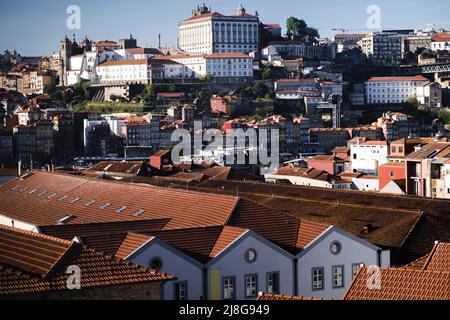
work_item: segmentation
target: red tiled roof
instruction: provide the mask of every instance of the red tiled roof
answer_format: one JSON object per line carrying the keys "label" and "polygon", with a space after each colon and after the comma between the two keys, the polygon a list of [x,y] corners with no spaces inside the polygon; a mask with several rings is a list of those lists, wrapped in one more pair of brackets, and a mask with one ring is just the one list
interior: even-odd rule
{"label": "red tiled roof", "polygon": [[123,65],[141,65],[145,64],[145,65],[149,64],[149,60],[145,59],[135,59],[133,60],[115,60],[107,61],[99,65],[98,67],[120,66]]}
{"label": "red tiled roof", "polygon": [[131,54],[137,55],[138,54],[147,54],[158,55],[162,55],[161,51],[155,48],[132,48],[126,50]]}
{"label": "red tiled roof", "polygon": [[200,15],[195,15],[185,20],[187,23],[187,21],[191,21],[201,19],[212,17],[221,17],[225,16],[217,12],[208,12],[210,13],[198,14]]}
{"label": "red tiled roof", "polygon": [[78,224],[59,225],[39,226],[39,232],[50,236],[71,241],[76,237],[81,237],[83,241],[85,236],[98,236],[108,234],[126,234],[130,232],[141,234],[149,234],[153,232],[162,230],[166,226],[170,219],[158,219],[156,220],[140,220],[134,221],[114,222]]}
{"label": "red tiled roof", "polygon": [[156,232],[153,235],[158,239],[181,251],[195,259],[203,263],[207,262],[218,255],[231,244],[247,232],[247,230],[241,228],[226,226],[217,226],[213,227],[186,229],[170,230],[166,231]]}
{"label": "red tiled roof", "polygon": [[377,82],[404,81],[429,81],[428,79],[422,76],[406,76],[404,77],[373,77],[368,80],[370,82]]}
{"label": "red tiled roof", "polygon": [[237,239],[247,232],[247,230],[239,228],[226,226],[227,227],[224,227],[210,253],[210,257],[216,257],[231,244]]}
{"label": "red tiled roof", "polygon": [[143,165],[143,161],[103,161],[86,170],[84,173],[87,174],[96,174],[100,172],[121,173],[137,175],[140,171]]}
{"label": "red tiled roof", "polygon": [[442,33],[439,33],[433,36],[432,39],[433,42],[450,42],[450,33],[446,32]]}
{"label": "red tiled roof", "polygon": [[320,301],[325,299],[310,298],[298,296],[281,295],[277,294],[262,294],[260,295],[259,295],[257,300],[260,301]]}
{"label": "red tiled roof", "polygon": [[335,36],[335,40],[337,38],[363,38],[367,36],[367,34],[336,34]]}
{"label": "red tiled roof", "polygon": [[98,47],[115,47],[119,45],[116,42],[112,41],[103,41],[95,43],[95,46]]}
{"label": "red tiled roof", "polygon": [[429,271],[450,272],[450,243],[437,243],[433,249],[426,262],[423,269]]}
{"label": "red tiled roof", "polygon": [[297,253],[300,250],[304,249],[306,245],[310,243],[331,226],[298,219],[288,214],[273,210],[261,205],[255,206],[255,203],[249,200],[243,199],[239,202],[236,213],[231,218],[228,225],[248,229],[265,238],[283,248],[293,253]]}
{"label": "red tiled roof", "polygon": [[278,83],[316,83],[316,80],[312,79],[281,79],[276,81]]}
{"label": "red tiled roof", "polygon": [[[175,280],[174,276],[149,270],[133,265],[127,262],[110,257],[85,248],[75,243],[21,230],[0,225],[0,243],[8,242],[14,239],[14,246],[8,249],[8,256],[27,254],[19,260],[4,258],[6,254],[2,253],[0,264],[0,296],[27,296],[46,292],[67,290],[68,277],[72,275],[67,273],[67,267],[75,265],[81,269],[81,289],[111,286],[118,286],[128,284],[135,284],[159,281]],[[60,257],[50,270],[47,266],[54,262],[52,255]],[[41,263],[45,267],[35,269],[37,263]],[[58,251],[51,251],[54,247]]]}
{"label": "red tiled roof", "polygon": [[388,146],[388,142],[386,141],[368,141],[362,144],[360,145],[365,146]]}
{"label": "red tiled roof", "polygon": [[36,236],[36,234],[31,232],[18,232],[11,228],[0,226],[0,263],[16,267],[33,274],[42,277],[48,275],[55,266],[69,250],[73,243],[70,241],[61,240],[45,236]]}
{"label": "red tiled roof", "polygon": [[[215,195],[171,189],[154,187],[147,185],[124,184],[108,181],[102,181],[67,175],[37,172],[25,179],[17,179],[0,186],[1,201],[0,202],[0,213],[12,219],[36,225],[48,225],[57,224],[59,220],[68,215],[72,215],[73,219],[67,224],[92,223],[99,222],[148,220],[159,219],[171,219],[165,228],[169,229],[187,227],[218,225],[223,225],[232,213],[239,200],[237,197]],[[120,213],[116,211],[123,208]],[[47,192],[39,196],[43,191]],[[109,205],[102,209],[105,204]],[[96,202],[88,205],[92,201]]]}
{"label": "red tiled roof", "polygon": [[407,269],[381,268],[381,289],[370,289],[368,284],[373,273],[365,267],[361,269],[351,285],[344,299],[345,300],[450,300],[450,272],[418,271],[420,270]]}
{"label": "red tiled roof", "polygon": [[251,58],[251,57],[243,53],[213,53],[215,54],[206,55],[205,57],[206,59],[210,59],[231,58]]}
{"label": "red tiled roof", "polygon": [[120,258],[121,259],[125,259],[129,256],[139,248],[141,247],[152,239],[152,237],[144,235],[132,233],[128,233],[121,245],[116,253],[116,257]]}
{"label": "red tiled roof", "polygon": [[278,24],[265,24],[263,25],[264,29],[281,29],[281,26]]}

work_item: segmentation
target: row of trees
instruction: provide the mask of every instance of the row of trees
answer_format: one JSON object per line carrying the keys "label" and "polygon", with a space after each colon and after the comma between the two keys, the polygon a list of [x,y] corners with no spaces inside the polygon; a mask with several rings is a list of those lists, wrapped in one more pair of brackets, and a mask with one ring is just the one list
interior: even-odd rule
{"label": "row of trees", "polygon": [[92,100],[94,95],[94,91],[91,87],[89,83],[85,82],[80,82],[71,87],[58,87],[55,85],[46,86],[44,89],[44,93],[48,95],[55,100],[56,104],[61,105],[67,107],[71,107],[75,105],[84,103]]}

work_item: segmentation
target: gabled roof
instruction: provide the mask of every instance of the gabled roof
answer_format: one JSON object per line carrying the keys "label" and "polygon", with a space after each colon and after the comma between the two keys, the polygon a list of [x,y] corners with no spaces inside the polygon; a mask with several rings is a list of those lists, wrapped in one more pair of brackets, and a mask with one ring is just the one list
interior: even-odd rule
{"label": "gabled roof", "polygon": [[381,268],[381,288],[369,288],[368,284],[374,273],[369,271],[365,266],[358,273],[345,296],[344,300],[450,300],[450,272],[444,272],[424,271],[409,269]]}
{"label": "gabled roof", "polygon": [[126,184],[90,179],[62,174],[35,172],[25,179],[16,179],[0,186],[0,193],[2,197],[0,204],[0,213],[13,219],[35,225],[50,225],[57,224],[65,216],[70,215],[74,218],[67,224],[111,222],[164,219],[169,219],[166,229],[203,226],[222,225],[226,223],[238,203],[239,198],[230,196],[220,196],[188,191],[162,188],[146,185]]}
{"label": "gabled roof", "polygon": [[137,175],[140,171],[143,165],[143,161],[102,161],[88,169],[83,173],[88,174],[95,174],[99,172],[117,173],[132,174]]}
{"label": "gabled roof", "polygon": [[450,243],[437,243],[428,257],[424,265],[423,269],[429,271],[450,272]]}
{"label": "gabled roof", "polygon": [[311,298],[299,296],[282,295],[278,294],[266,294],[264,293],[259,295],[257,300],[260,301],[320,301],[325,299],[323,299]]}
{"label": "gabled roof", "polygon": [[134,55],[141,54],[147,54],[158,55],[162,55],[162,53],[159,49],[155,48],[130,48],[132,49],[127,49],[127,52]]}
{"label": "gabled roof", "polygon": [[0,296],[25,296],[47,292],[62,291],[67,290],[67,283],[71,274],[66,272],[69,266],[79,266],[82,276],[81,289],[94,288],[174,280],[174,276],[149,270],[136,266],[124,261],[101,254],[70,241],[65,241],[47,236],[0,225],[0,242],[2,246],[0,250]]}
{"label": "gabled roof", "polygon": [[134,233],[128,233],[121,244],[116,253],[115,256],[121,259],[125,259],[146,243],[150,241],[153,237]]}
{"label": "gabled roof", "polygon": [[[234,196],[219,195],[143,185],[96,180],[62,174],[37,172],[23,178],[14,180],[0,186],[1,199],[0,204],[0,214],[15,220],[36,225],[54,225],[62,222],[68,225],[120,222],[125,223],[135,222],[131,229],[124,232],[141,233],[138,221],[159,220],[155,224],[155,229],[160,228],[164,231],[186,229],[223,227],[227,226],[251,230],[260,236],[289,251],[297,253],[320,235],[329,226],[301,220],[282,212],[279,212],[254,202]],[[104,239],[102,233],[92,240],[87,233],[80,238],[84,244],[87,239],[96,243]],[[144,234],[159,237],[159,233],[152,231]],[[120,237],[114,237],[114,243],[121,245]],[[127,228],[119,225],[115,227],[118,232]],[[67,231],[67,234],[74,235],[73,231]],[[64,217],[71,217],[65,221]],[[106,224],[101,228],[107,228]]]}
{"label": "gabled roof", "polygon": [[130,60],[113,60],[107,61],[97,66],[100,67],[121,66],[132,65],[146,65],[150,64],[149,60],[147,59],[134,59]]}
{"label": "gabled roof", "polygon": [[11,228],[0,226],[0,263],[15,267],[40,277],[44,277],[48,275],[74,244],[70,241],[66,241],[46,236],[38,236],[34,233],[30,232],[20,232]]}
{"label": "gabled roof", "polygon": [[185,20],[186,22],[188,21],[192,21],[206,18],[213,17],[223,17],[225,16],[217,12],[209,12],[207,13],[195,15]]}
{"label": "gabled roof", "polygon": [[449,154],[450,152],[450,143],[442,143],[439,142],[435,143],[431,143],[426,145],[419,150],[412,153],[405,159],[408,160],[421,160],[436,156],[437,154],[443,152],[445,149]]}
{"label": "gabled roof", "polygon": [[368,82],[382,82],[401,81],[429,81],[428,79],[422,76],[406,76],[404,77],[373,77],[368,80]]}

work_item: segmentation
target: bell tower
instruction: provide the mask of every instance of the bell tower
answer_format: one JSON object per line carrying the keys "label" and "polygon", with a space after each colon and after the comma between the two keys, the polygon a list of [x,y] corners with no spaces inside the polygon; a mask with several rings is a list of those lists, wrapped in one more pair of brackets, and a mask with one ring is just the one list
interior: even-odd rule
{"label": "bell tower", "polygon": [[66,35],[61,41],[60,46],[60,70],[58,70],[59,76],[59,83],[62,87],[63,86],[67,85],[67,71],[70,70],[70,58],[72,55],[72,44],[71,42]]}

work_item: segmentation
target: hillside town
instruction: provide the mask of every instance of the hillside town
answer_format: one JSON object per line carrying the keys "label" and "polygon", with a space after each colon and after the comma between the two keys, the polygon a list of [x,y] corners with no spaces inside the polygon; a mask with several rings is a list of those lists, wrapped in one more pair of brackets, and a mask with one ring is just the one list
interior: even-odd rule
{"label": "hillside town", "polygon": [[[256,9],[241,5],[233,12],[219,12],[203,3],[190,12],[179,12],[178,39],[175,47],[162,45],[160,34],[157,47],[145,47],[132,33],[122,39],[93,39],[64,34],[46,56],[31,57],[7,48],[0,56],[0,300],[161,300],[178,301],[239,300],[264,302],[282,300],[450,300],[450,62],[450,23],[433,23],[421,29],[369,30],[364,33],[334,27],[334,38],[326,38],[300,18],[286,16],[286,26],[264,20]],[[372,276],[377,277],[373,287],[368,285]]]}

